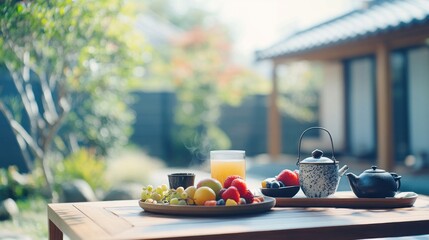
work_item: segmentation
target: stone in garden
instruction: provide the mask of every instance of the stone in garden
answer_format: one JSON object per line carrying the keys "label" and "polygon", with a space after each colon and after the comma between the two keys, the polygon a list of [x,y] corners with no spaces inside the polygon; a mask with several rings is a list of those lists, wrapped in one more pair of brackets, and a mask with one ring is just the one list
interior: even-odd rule
{"label": "stone in garden", "polygon": [[140,184],[125,183],[123,185],[117,186],[113,188],[108,192],[107,193],[103,199],[103,201],[120,200],[127,200],[136,199],[140,198],[141,188]]}
{"label": "stone in garden", "polygon": [[19,210],[17,205],[15,201],[13,199],[9,198],[0,202],[0,220],[8,220],[15,216],[19,214]]}
{"label": "stone in garden", "polygon": [[83,202],[96,201],[97,199],[94,192],[90,186],[87,182],[81,179],[78,179],[67,182],[65,182],[61,184],[60,199],[61,202]]}

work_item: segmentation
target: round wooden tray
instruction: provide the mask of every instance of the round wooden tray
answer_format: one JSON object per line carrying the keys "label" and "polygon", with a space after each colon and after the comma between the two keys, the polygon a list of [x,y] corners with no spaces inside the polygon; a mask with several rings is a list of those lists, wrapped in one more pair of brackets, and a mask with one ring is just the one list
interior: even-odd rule
{"label": "round wooden tray", "polygon": [[264,202],[258,203],[241,205],[233,206],[212,206],[178,205],[167,205],[146,203],[139,200],[139,206],[146,212],[173,215],[181,215],[204,216],[219,216],[249,214],[253,214],[260,213],[268,211],[275,206],[276,200],[270,197],[264,197]]}

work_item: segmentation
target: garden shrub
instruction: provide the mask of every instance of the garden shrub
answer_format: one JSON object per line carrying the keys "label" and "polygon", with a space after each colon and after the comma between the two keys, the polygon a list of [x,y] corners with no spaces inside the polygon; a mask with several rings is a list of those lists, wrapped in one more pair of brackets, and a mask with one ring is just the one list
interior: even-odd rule
{"label": "garden shrub", "polygon": [[75,179],[82,179],[86,181],[93,189],[106,189],[108,186],[105,177],[106,164],[104,160],[96,156],[95,151],[91,151],[91,149],[80,149],[80,150],[68,156],[62,161],[57,164],[55,173],[55,177],[56,185],[59,186],[62,182],[69,181]]}

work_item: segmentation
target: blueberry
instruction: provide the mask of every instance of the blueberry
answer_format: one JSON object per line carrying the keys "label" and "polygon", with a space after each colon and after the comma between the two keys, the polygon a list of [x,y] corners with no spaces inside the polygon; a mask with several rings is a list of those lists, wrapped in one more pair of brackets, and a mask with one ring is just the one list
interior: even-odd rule
{"label": "blueberry", "polygon": [[280,187],[285,187],[285,185],[282,181],[278,181],[280,185]]}
{"label": "blueberry", "polygon": [[225,201],[223,199],[219,199],[221,200],[218,200],[216,204],[219,205],[225,205]]}
{"label": "blueberry", "polygon": [[280,183],[277,181],[273,181],[271,184],[271,188],[280,188]]}
{"label": "blueberry", "polygon": [[266,188],[271,188],[272,183],[271,182],[267,182],[266,184]]}

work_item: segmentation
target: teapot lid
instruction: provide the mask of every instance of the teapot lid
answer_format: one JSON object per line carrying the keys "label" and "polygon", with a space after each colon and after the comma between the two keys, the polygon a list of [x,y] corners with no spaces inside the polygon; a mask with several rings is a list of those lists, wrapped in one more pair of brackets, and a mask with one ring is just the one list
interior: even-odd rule
{"label": "teapot lid", "polygon": [[326,157],[323,157],[323,151],[319,150],[320,149],[315,149],[312,153],[312,157],[309,157],[305,159],[302,161],[300,162],[302,163],[323,164],[331,164],[335,161],[331,159]]}
{"label": "teapot lid", "polygon": [[377,166],[372,166],[371,168],[373,169],[368,169],[363,172],[365,173],[385,173],[386,171],[382,169],[377,169]]}

